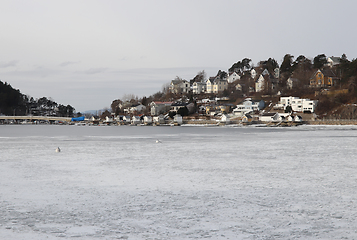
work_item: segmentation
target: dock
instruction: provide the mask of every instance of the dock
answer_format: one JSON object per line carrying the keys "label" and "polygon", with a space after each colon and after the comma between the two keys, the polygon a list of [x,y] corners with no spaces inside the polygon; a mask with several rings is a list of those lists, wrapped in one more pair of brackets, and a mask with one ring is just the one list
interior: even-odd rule
{"label": "dock", "polygon": [[63,122],[67,122],[67,123],[71,122],[72,117],[63,117],[45,116],[0,116],[0,122],[1,120],[16,121],[27,121],[32,122],[39,121],[43,121],[56,122],[54,121]]}

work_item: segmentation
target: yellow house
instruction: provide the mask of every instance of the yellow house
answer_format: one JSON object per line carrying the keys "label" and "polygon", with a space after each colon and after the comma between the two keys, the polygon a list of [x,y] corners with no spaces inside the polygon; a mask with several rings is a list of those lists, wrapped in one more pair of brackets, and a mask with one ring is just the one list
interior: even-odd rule
{"label": "yellow house", "polygon": [[206,106],[206,114],[209,115],[215,114],[218,113],[227,113],[231,112],[232,104],[226,104],[222,105],[210,105]]}
{"label": "yellow house", "polygon": [[247,123],[249,123],[253,121],[253,117],[250,115],[249,114],[245,114],[242,118],[242,122]]}
{"label": "yellow house", "polygon": [[208,115],[212,115],[219,112],[220,109],[219,108],[217,105],[208,105],[210,106],[206,106],[206,114]]}
{"label": "yellow house", "polygon": [[334,73],[330,70],[317,70],[314,74],[310,79],[310,87],[322,87],[333,86],[335,81],[337,80],[337,78]]}
{"label": "yellow house", "polygon": [[219,105],[219,108],[222,113],[230,113],[233,105],[231,104],[225,104],[223,105]]}

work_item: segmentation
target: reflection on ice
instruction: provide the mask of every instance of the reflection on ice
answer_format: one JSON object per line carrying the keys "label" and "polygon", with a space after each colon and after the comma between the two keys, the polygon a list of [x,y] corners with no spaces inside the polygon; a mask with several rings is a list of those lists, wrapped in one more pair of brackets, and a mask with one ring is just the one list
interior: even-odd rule
{"label": "reflection on ice", "polygon": [[[40,126],[1,126],[0,149],[0,236],[4,239],[54,239],[75,237],[81,239],[181,239],[201,238],[222,239],[326,239],[357,238],[354,226],[357,214],[356,197],[356,153],[355,149],[357,133],[355,126],[302,126],[290,128],[216,127],[132,127],[128,126],[112,127]],[[58,146],[64,149],[59,155],[53,150]],[[156,144],[157,139],[166,144]]]}

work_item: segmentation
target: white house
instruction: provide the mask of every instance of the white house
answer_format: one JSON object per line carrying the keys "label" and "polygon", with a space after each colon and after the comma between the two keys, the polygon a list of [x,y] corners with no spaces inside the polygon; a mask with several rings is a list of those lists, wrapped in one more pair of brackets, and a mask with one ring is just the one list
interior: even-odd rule
{"label": "white house", "polygon": [[106,123],[110,123],[114,122],[114,121],[113,117],[106,116],[106,118],[104,122]]}
{"label": "white house", "polygon": [[259,76],[255,81],[255,91],[257,92],[268,91],[273,90],[274,92],[277,88],[278,82],[279,82],[277,76],[279,75],[279,71],[278,70],[274,70],[274,74],[273,75],[269,73],[269,72],[266,68]]}
{"label": "white house", "polygon": [[241,116],[251,112],[256,111],[262,110],[265,106],[265,104],[263,100],[259,101],[254,101],[250,98],[248,98],[244,100],[242,104],[236,105],[236,108],[234,109],[233,110],[234,115]]}
{"label": "white house", "polygon": [[255,69],[253,68],[250,72],[252,78],[254,79],[256,77],[257,73]]}
{"label": "white house", "polygon": [[294,117],[293,115],[289,115],[286,119],[287,121],[292,122],[293,122],[295,118]]}
{"label": "white house", "polygon": [[172,80],[170,85],[170,89],[171,93],[176,93],[174,94],[181,93],[188,93],[190,90],[190,85],[188,81],[184,80]]}
{"label": "white house", "polygon": [[151,115],[154,116],[168,112],[171,108],[171,104],[174,102],[164,102],[154,101],[150,103],[151,111]]}
{"label": "white house", "polygon": [[264,90],[265,86],[265,80],[262,74],[257,78],[257,80],[255,82],[255,90],[256,92],[260,92]]}
{"label": "white house", "polygon": [[131,122],[133,125],[136,125],[141,123],[141,118],[138,116],[133,116]]}
{"label": "white house", "polygon": [[232,73],[231,73],[227,79],[227,82],[230,83],[234,82],[235,81],[240,79],[240,75],[238,73],[234,72]]}
{"label": "white house", "polygon": [[230,122],[230,118],[227,114],[223,114],[221,117],[220,122],[222,123],[229,124]]}
{"label": "white house", "polygon": [[98,116],[92,116],[90,119],[90,121],[94,123],[95,121],[95,123],[99,123],[100,119]]}
{"label": "white house", "polygon": [[181,115],[180,114],[176,114],[174,117],[174,123],[179,124],[177,125],[181,125],[183,123],[183,119]]}
{"label": "white house", "polygon": [[143,118],[144,122],[144,124],[147,125],[151,125],[153,122],[153,120],[151,116],[144,116],[144,120]]}
{"label": "white house", "polygon": [[123,122],[126,123],[130,123],[131,121],[131,117],[129,116],[123,116]]}
{"label": "white house", "polygon": [[286,117],[282,115],[279,114],[276,120],[279,121],[285,121],[286,119]]}
{"label": "white house", "polygon": [[206,87],[206,83],[198,82],[194,82],[192,86],[192,90],[193,94],[200,94],[204,92],[205,92]]}
{"label": "white house", "polygon": [[227,80],[217,79],[214,82],[213,89],[213,93],[218,93],[222,92],[227,89],[228,89],[228,84]]}
{"label": "white house", "polygon": [[277,112],[273,113],[269,112],[267,113],[263,113],[260,117],[259,115],[259,120],[263,122],[272,122],[279,121],[279,114]]}
{"label": "white house", "polygon": [[165,120],[163,115],[161,114],[158,116],[154,116],[153,118],[153,122],[156,124],[165,124]]}
{"label": "white house", "polygon": [[146,108],[145,106],[140,103],[138,104],[133,105],[130,109],[130,113],[139,112],[141,112],[145,110]]}
{"label": "white house", "polygon": [[222,92],[227,89],[228,89],[228,83],[226,79],[222,79],[218,77],[211,77],[207,80],[206,85],[206,93],[218,93]]}
{"label": "white house", "polygon": [[287,117],[287,121],[292,122],[301,122],[302,121],[302,117],[297,115],[290,115]]}
{"label": "white house", "polygon": [[206,93],[213,93],[214,78],[212,77],[208,79],[206,83]]}
{"label": "white house", "polygon": [[240,85],[239,82],[235,87],[236,90],[241,91],[242,91],[243,87],[241,83]]}
{"label": "white house", "polygon": [[284,121],[288,120],[288,118],[290,115],[290,113],[278,113],[278,117],[277,115],[276,120],[280,121]]}
{"label": "white house", "polygon": [[279,103],[277,103],[274,107],[274,108],[279,109],[284,109],[288,106],[292,106],[290,105],[294,102],[295,103],[301,98],[297,97],[293,97],[291,96],[289,97],[280,97],[280,99]]}
{"label": "white house", "polygon": [[301,122],[302,121],[302,117],[298,115],[295,115],[294,120],[296,122]]}
{"label": "white house", "polygon": [[242,104],[238,105],[235,106],[237,107],[233,109],[233,114],[237,116],[242,116],[248,113],[252,112],[254,111],[250,108],[248,108]]}
{"label": "white house", "polygon": [[328,56],[326,65],[330,67],[340,64],[340,62],[341,58],[332,56],[333,57],[329,57]]}
{"label": "white house", "polygon": [[120,122],[122,118],[122,116],[120,115],[116,115],[114,118],[115,121]]}
{"label": "white house", "polygon": [[303,99],[298,98],[300,97],[294,97],[290,96],[288,97],[281,97],[279,103],[274,106],[274,108],[279,109],[286,109],[287,106],[291,106],[293,112],[309,112],[313,113],[314,112],[318,102],[317,100]]}
{"label": "white house", "polygon": [[318,100],[303,99],[302,104],[303,105],[296,103],[297,104],[292,104],[292,110],[298,112],[309,112],[313,113],[314,112],[317,105]]}
{"label": "white house", "polygon": [[299,80],[298,79],[289,77],[286,82],[286,87],[289,89],[293,89],[299,82]]}

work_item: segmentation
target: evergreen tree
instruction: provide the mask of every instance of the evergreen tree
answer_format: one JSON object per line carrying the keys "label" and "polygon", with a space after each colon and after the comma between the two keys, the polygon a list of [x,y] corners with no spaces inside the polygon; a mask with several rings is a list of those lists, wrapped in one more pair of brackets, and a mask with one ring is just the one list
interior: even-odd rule
{"label": "evergreen tree", "polygon": [[293,70],[292,66],[293,60],[292,62],[293,56],[289,54],[286,54],[284,57],[283,61],[280,67],[281,74],[282,73],[291,73]]}
{"label": "evergreen tree", "polygon": [[319,55],[318,55],[314,58],[313,63],[313,65],[315,69],[319,69],[323,67],[327,62],[327,59],[325,54],[321,54]]}

